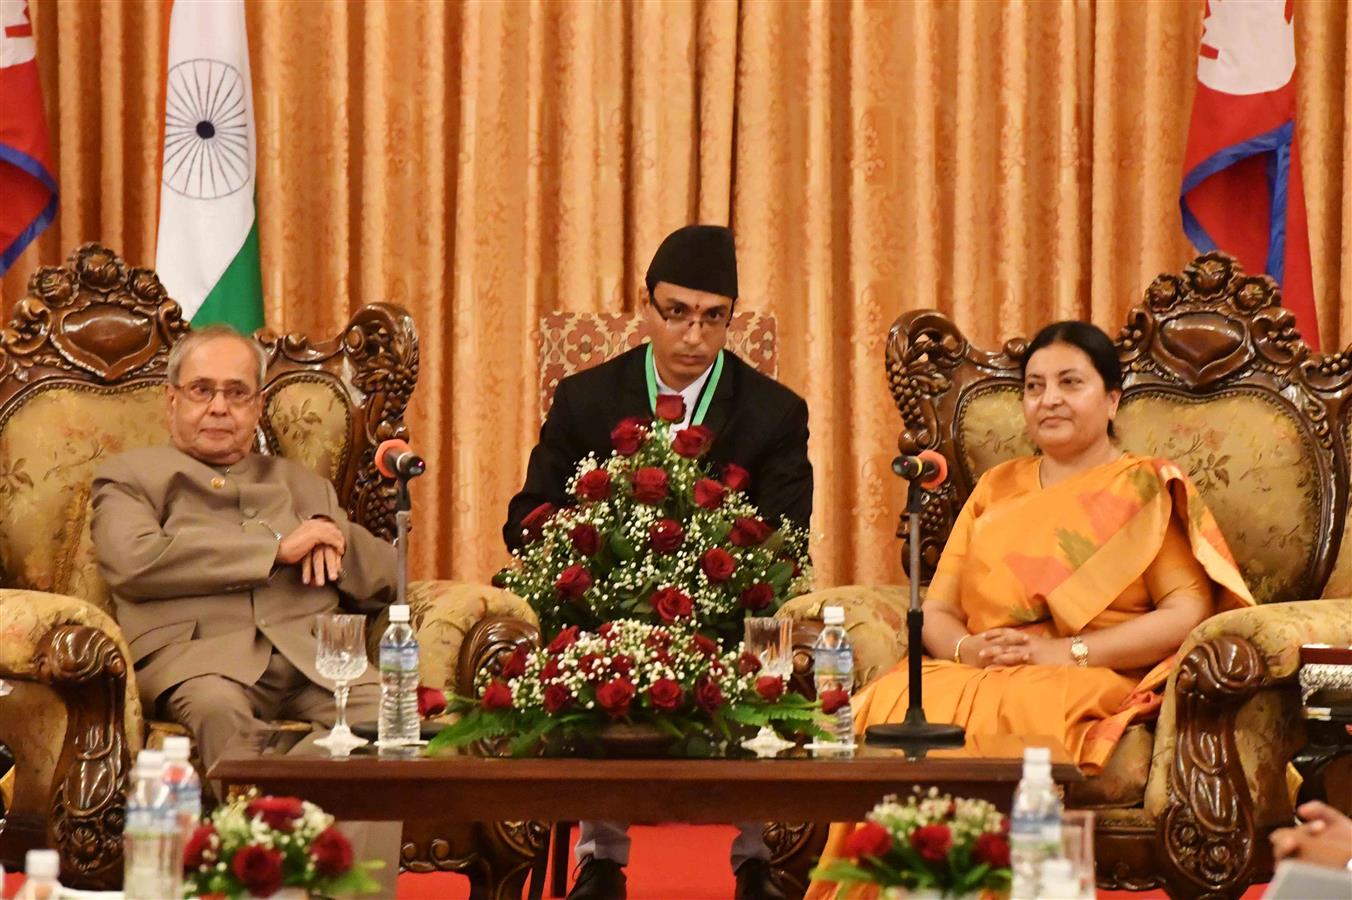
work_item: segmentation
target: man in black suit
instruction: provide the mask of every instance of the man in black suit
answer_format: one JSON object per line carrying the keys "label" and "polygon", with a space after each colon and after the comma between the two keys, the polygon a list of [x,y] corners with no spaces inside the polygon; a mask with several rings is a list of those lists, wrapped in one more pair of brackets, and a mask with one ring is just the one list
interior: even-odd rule
{"label": "man in black suit", "polygon": [[[768,521],[787,519],[807,528],[811,514],[813,479],[807,452],[809,414],[804,399],[723,349],[738,292],[733,232],[721,226],[693,225],[679,229],[664,240],[648,269],[646,319],[650,343],[561,381],[530,459],[524,487],[511,501],[502,536],[510,549],[523,543],[522,519],[544,502],[563,507],[572,501],[565,487],[581,459],[593,452],[601,460],[612,452],[610,432],[623,418],[653,416],[658,393],[683,396],[686,419],[676,427],[702,423],[715,434],[705,460],[718,472],[731,463],[749,472],[748,497]],[[613,900],[624,897],[629,845],[624,822],[582,822],[576,853],[581,866],[569,900]],[[772,881],[760,823],[742,823],[731,853],[739,900],[784,897]]]}

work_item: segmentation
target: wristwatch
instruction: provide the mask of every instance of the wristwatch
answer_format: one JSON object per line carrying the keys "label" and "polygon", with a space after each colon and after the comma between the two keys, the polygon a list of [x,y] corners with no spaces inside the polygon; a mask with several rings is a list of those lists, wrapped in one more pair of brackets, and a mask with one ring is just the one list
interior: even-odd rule
{"label": "wristwatch", "polygon": [[1087,646],[1080,636],[1077,635],[1070,638],[1070,645],[1069,652],[1076,665],[1080,667],[1087,667],[1088,661],[1089,650]]}

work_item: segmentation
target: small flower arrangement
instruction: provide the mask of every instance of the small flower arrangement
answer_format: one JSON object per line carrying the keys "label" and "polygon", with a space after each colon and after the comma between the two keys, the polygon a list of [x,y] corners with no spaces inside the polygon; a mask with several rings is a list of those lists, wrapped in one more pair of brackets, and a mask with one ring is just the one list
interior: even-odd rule
{"label": "small flower arrangement", "polygon": [[741,620],[747,615],[770,615],[787,599],[811,588],[806,530],[787,521],[776,528],[766,522],[745,495],[751,480],[745,468],[729,463],[715,478],[701,461],[715,437],[707,427],[696,425],[671,432],[684,415],[684,401],[677,395],[659,396],[654,420],[631,418],[620,422],[610,434],[614,452],[602,462],[590,455],[581,461],[567,488],[577,504],[560,509],[546,502],[523,519],[524,547],[514,552],[515,561],[495,576],[494,583],[523,597],[539,615],[543,635],[551,636],[572,625],[588,630],[615,619],[637,619],[662,625],[687,624],[717,635],[728,646],[741,636]]}
{"label": "small flower arrangement", "polygon": [[252,790],[217,808],[190,836],[184,848],[184,890],[191,896],[268,897],[285,887],[295,887],[317,895],[332,896],[342,893],[371,893],[380,888],[369,872],[384,866],[380,860],[354,864],[352,845],[333,824],[335,819],[313,804],[294,797],[259,796]]}
{"label": "small flower arrangement", "polygon": [[448,708],[463,717],[434,737],[428,750],[471,743],[501,736],[510,736],[509,752],[518,756],[536,751],[541,744],[590,744],[612,723],[655,726],[674,742],[711,735],[731,741],[733,726],[753,728],[774,724],[817,735],[825,735],[818,722],[818,705],[797,694],[786,692],[787,677],[763,674],[760,661],[747,651],[722,652],[714,640],[686,626],[668,627],[622,619],[602,625],[593,634],[568,626],[544,650],[518,646],[497,677],[482,671],[479,677],[480,699],[453,697]]}
{"label": "small flower arrangement", "polygon": [[937,890],[946,896],[959,896],[984,891],[1008,891],[1011,881],[1008,821],[989,801],[941,796],[935,787],[922,794],[919,788],[903,803],[891,795],[878,804],[848,839],[844,855],[813,870],[812,877],[839,883],[842,887],[863,884],[912,890]]}

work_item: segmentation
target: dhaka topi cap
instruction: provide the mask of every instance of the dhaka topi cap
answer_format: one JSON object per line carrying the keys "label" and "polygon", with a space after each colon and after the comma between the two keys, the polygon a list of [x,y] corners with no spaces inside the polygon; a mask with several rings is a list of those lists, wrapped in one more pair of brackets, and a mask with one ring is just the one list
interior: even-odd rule
{"label": "dhaka topi cap", "polygon": [[733,234],[729,228],[715,225],[688,225],[670,234],[661,244],[654,255],[647,272],[646,280],[650,295],[658,282],[664,281],[677,286],[724,296],[735,300],[738,295],[737,270]]}

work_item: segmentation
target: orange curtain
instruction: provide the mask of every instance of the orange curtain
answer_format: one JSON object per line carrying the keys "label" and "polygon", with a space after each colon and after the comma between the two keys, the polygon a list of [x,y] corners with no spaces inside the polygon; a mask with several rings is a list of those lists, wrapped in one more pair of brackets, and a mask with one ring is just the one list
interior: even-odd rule
{"label": "orange curtain", "polygon": [[[410,309],[422,335],[422,369],[408,423],[434,468],[416,491],[415,575],[484,579],[506,559],[498,531],[540,424],[534,401],[536,320],[546,310],[633,310],[647,259],[664,233],[689,221],[731,222],[738,233],[743,304],[779,318],[783,380],[809,400],[817,486],[813,544],[820,585],[901,580],[894,533],[903,490],[889,472],[899,421],[883,373],[887,327],[904,309],[938,306],[987,347],[1055,318],[1085,317],[1114,332],[1155,274],[1180,268],[1192,254],[1179,225],[1177,199],[1203,2],[718,2],[253,2],[248,7],[258,133],[260,223],[268,323],[276,330],[332,335],[362,303],[387,299]],[[36,265],[59,262],[79,243],[98,238],[137,264],[153,264],[163,19],[160,0],[31,0],[61,193],[60,216],[0,285],[7,311]],[[1298,0],[1299,120],[1317,297],[1325,347],[1352,343],[1351,194],[1343,182],[1351,153],[1347,53],[1352,24],[1345,4]]]}

